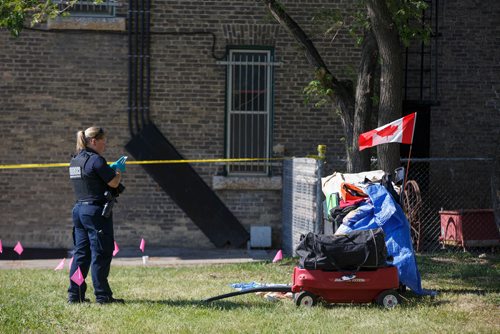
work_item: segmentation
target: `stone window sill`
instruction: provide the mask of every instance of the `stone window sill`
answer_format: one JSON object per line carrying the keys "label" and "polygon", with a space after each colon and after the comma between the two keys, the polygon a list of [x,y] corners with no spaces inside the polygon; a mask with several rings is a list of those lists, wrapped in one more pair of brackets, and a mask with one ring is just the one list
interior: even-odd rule
{"label": "stone window sill", "polygon": [[281,176],[265,177],[256,177],[232,176],[228,177],[224,176],[213,176],[212,181],[212,186],[214,190],[282,190],[282,180]]}
{"label": "stone window sill", "polygon": [[52,19],[48,20],[46,27],[49,30],[81,30],[122,31],[126,31],[126,21],[124,17],[59,17]]}

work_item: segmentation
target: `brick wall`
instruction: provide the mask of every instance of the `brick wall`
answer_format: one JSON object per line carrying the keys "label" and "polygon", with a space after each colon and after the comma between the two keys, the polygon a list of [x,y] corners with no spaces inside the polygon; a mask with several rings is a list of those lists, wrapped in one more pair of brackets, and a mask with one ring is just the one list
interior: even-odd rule
{"label": "brick wall", "polygon": [[440,156],[495,157],[496,149],[500,143],[500,68],[499,63],[500,43],[498,18],[500,14],[500,2],[493,0],[486,1],[444,1],[440,9],[440,45],[438,82],[439,86],[438,97],[441,105],[432,108],[431,131],[431,156]]}
{"label": "brick wall", "polygon": [[[500,44],[498,18],[500,14],[500,2],[493,0],[486,1],[441,1],[439,11],[439,27],[441,35],[439,39],[438,78],[438,97],[440,105],[431,108],[431,126],[430,151],[431,157],[474,157],[499,159],[500,133],[500,68],[499,64]],[[463,186],[473,180],[477,187],[482,189],[491,199],[479,204],[470,201],[477,208],[499,208],[500,204],[497,193],[500,193],[500,170],[498,163],[485,163],[480,166],[476,164],[477,168],[465,168],[459,163],[451,163],[431,171],[431,177],[437,180],[446,178],[449,182],[446,192],[461,194],[468,188]],[[500,214],[497,210],[497,218],[500,227]]]}
{"label": "brick wall", "polygon": [[[125,153],[124,146],[130,138],[127,120],[127,37],[125,33],[85,32],[50,32],[25,30],[18,39],[12,39],[6,31],[0,31],[0,164],[67,162],[74,148],[76,131],[95,124],[106,128],[108,136],[107,160],[114,160]],[[284,64],[275,68],[273,144],[283,144],[287,156],[303,156],[315,153],[317,144],[327,144],[329,161],[344,156],[341,124],[330,109],[315,110],[303,103],[302,89],[312,77],[311,68],[291,37],[270,19],[263,5],[258,1],[169,1],[152,3],[152,30],[156,32],[213,32],[217,38],[215,53],[223,56],[227,44],[239,43],[274,46],[276,60]],[[476,156],[495,155],[499,134],[498,65],[499,27],[495,20],[499,15],[499,2],[489,1],[448,1],[442,3],[439,68],[440,106],[432,107],[431,156]],[[224,156],[225,70],[211,55],[212,39],[210,35],[153,34],[151,44],[151,119],[182,155],[187,159],[219,158]],[[0,170],[0,236],[5,246],[13,246],[18,239],[27,247],[71,247],[70,211],[74,200],[65,168],[54,169]],[[139,166],[129,166],[124,178],[127,190],[120,198],[115,211],[116,238],[121,246],[136,246],[142,236],[153,246],[174,247],[214,247],[206,237]],[[281,192],[276,190],[217,190],[218,195],[247,228],[251,225],[271,225],[273,229],[273,246],[279,246],[281,231]],[[317,36],[313,39],[334,74],[345,80],[355,67],[359,54],[352,40],[343,32],[333,41]],[[308,1],[283,1],[288,11],[311,34],[311,17],[322,5],[348,10],[352,1]],[[195,164],[194,167],[209,185],[221,166],[213,164]],[[118,12],[125,15],[126,1]]]}
{"label": "brick wall", "polygon": [[[6,31],[0,31],[0,136],[2,143],[0,164],[67,162],[74,148],[76,131],[95,124],[104,127],[108,134],[108,149],[105,156],[111,161],[126,153],[123,146],[130,140],[127,119],[127,34],[92,31],[58,32],[25,30],[18,39],[12,39]],[[275,70],[275,89],[273,144],[284,144],[287,155],[302,156],[315,153],[317,144],[327,144],[331,157],[343,156],[342,133],[339,121],[330,110],[314,110],[303,104],[302,89],[312,77],[311,69],[302,53],[285,31],[273,22],[259,1],[180,1],[152,2],[152,31],[157,32],[181,32],[204,31],[212,32],[217,36],[216,55],[223,55],[227,44],[239,43],[275,46],[275,60],[284,63]],[[151,119],[186,159],[220,158],[224,156],[225,67],[217,64],[211,54],[212,40],[211,35],[153,34],[151,44]],[[0,170],[0,236],[5,246],[12,246],[20,239],[26,247],[71,247],[71,212],[73,196],[65,168],[48,169]],[[126,190],[115,207],[115,224],[116,238],[120,246],[136,246],[143,236],[151,246],[174,247],[214,247],[206,237],[139,166],[129,166],[124,178]],[[273,229],[273,246],[279,246],[281,233],[281,192],[277,190],[217,190],[218,195],[248,230],[250,225],[271,225]],[[352,41],[342,33],[333,43],[326,39],[317,41],[317,46],[334,73],[345,79],[346,65],[355,65],[357,54]],[[286,8],[310,32],[311,14],[322,6],[345,6],[347,2],[317,1],[307,9],[298,1],[285,1]],[[209,185],[221,166],[213,164],[195,164],[194,167]],[[126,2],[118,11],[126,14]]]}

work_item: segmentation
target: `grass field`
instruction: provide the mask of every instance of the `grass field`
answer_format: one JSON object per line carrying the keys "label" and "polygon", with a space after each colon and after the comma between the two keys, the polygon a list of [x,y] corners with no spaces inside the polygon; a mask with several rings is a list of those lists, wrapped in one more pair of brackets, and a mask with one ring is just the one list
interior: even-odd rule
{"label": "grass field", "polygon": [[[126,298],[126,305],[99,305],[94,303],[74,305],[66,304],[67,271],[21,269],[0,271],[0,333],[7,333],[500,333],[500,256],[489,256],[483,259],[467,254],[438,254],[419,256],[418,260],[424,288],[440,290],[436,298],[414,296],[410,293],[405,294],[404,304],[392,310],[385,310],[371,304],[357,305],[323,305],[307,309],[296,307],[291,300],[268,301],[261,296],[249,294],[206,304],[200,300],[213,296],[234,291],[228,284],[242,282],[291,283],[291,275],[295,260],[288,259],[279,264],[263,263],[167,267],[112,267],[110,281],[115,297]],[[94,301],[90,283],[87,296]]]}

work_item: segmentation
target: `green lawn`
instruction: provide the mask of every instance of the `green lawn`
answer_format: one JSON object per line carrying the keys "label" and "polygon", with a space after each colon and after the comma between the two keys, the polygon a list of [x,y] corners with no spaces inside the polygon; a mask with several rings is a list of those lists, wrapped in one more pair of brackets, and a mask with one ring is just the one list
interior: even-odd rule
{"label": "green lawn", "polygon": [[[498,256],[483,259],[467,254],[437,254],[418,257],[424,287],[442,291],[436,298],[425,297],[418,298],[409,293],[405,294],[405,303],[394,310],[385,310],[371,304],[359,305],[321,305],[310,309],[298,308],[290,300],[268,301],[260,296],[249,294],[206,304],[199,301],[205,298],[234,291],[228,284],[240,282],[290,283],[292,270],[295,260],[288,259],[281,264],[255,263],[220,265],[167,267],[112,267],[110,281],[116,297],[127,299],[126,305],[109,305],[101,306],[94,303],[79,305],[66,304],[67,271],[18,269],[0,271],[0,333],[7,333],[291,333],[496,333],[500,333],[500,262]],[[94,301],[91,287],[87,297]]]}

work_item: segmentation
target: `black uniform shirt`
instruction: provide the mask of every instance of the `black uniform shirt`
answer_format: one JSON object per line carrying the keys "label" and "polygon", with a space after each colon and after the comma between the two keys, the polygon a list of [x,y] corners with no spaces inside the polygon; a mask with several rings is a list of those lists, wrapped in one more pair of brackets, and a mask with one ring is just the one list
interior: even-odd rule
{"label": "black uniform shirt", "polygon": [[[72,167],[70,167],[70,177],[73,181],[76,198],[79,201],[84,201],[105,202],[104,192],[108,189],[108,183],[116,176],[116,172],[108,165],[105,159],[92,149],[87,148],[79,153],[77,157],[82,155],[86,152],[90,153],[87,158],[78,168],[82,168],[81,175],[87,175],[83,178],[75,174],[78,177],[72,177]],[[72,165],[74,160],[72,160]]]}
{"label": "black uniform shirt", "polygon": [[91,155],[84,168],[84,173],[90,176],[96,174],[107,184],[116,176],[116,172],[108,165],[105,159],[96,152],[89,148],[85,150],[96,154]]}

